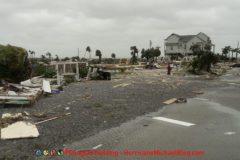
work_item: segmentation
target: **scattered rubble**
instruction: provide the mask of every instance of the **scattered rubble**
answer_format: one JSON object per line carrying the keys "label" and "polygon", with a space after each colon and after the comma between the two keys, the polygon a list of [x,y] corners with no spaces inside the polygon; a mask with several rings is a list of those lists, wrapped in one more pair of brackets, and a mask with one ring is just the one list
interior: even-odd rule
{"label": "scattered rubble", "polygon": [[177,103],[186,103],[187,101],[187,99],[185,98],[178,98],[176,102]]}
{"label": "scattered rubble", "polygon": [[35,112],[29,115],[39,118],[42,118],[47,117],[45,113],[43,112]]}
{"label": "scattered rubble", "polygon": [[185,98],[174,98],[170,99],[164,102],[163,103],[168,105],[174,103],[186,103],[187,101],[187,99]]}
{"label": "scattered rubble", "polygon": [[0,128],[4,128],[14,123],[19,121],[23,121],[24,119],[23,115],[21,113],[15,114],[10,114],[6,113],[8,114],[3,114],[1,119],[0,120]]}

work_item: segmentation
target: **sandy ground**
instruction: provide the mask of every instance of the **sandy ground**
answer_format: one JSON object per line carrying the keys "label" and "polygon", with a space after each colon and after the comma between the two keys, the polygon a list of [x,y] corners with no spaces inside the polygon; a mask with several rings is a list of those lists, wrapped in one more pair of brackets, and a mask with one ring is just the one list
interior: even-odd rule
{"label": "sandy ground", "polygon": [[4,113],[16,113],[26,111],[30,113],[39,112],[43,112],[47,116],[51,116],[68,113],[72,114],[50,121],[36,125],[40,134],[39,138],[29,139],[4,140],[0,140],[0,159],[7,159],[31,159],[36,158],[35,154],[36,150],[41,149],[51,150],[55,149],[57,150],[63,148],[64,144],[73,142],[93,135],[101,131],[109,128],[118,126],[122,123],[147,113],[158,111],[163,106],[163,102],[171,98],[192,97],[195,95],[191,91],[211,86],[211,80],[206,80],[201,78],[174,75],[170,76],[166,75],[166,70],[155,69],[153,70],[140,70],[113,76],[111,81],[95,81],[74,83],[64,88],[64,92],[46,97],[41,97],[37,103],[31,106],[27,106],[23,108],[15,107],[9,107],[0,109],[0,116]]}

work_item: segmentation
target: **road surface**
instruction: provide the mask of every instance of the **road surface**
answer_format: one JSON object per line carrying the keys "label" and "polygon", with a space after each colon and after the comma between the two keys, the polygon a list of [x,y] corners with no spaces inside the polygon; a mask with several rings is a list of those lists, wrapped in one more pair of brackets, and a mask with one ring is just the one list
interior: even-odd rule
{"label": "road surface", "polygon": [[[114,152],[107,152],[112,155],[100,156],[64,156],[65,159],[102,159],[106,160],[117,159],[169,159],[202,159],[211,160],[215,159],[222,160],[240,160],[240,78],[240,69],[233,69],[215,82],[219,83],[218,87],[206,89],[204,90],[205,94],[195,97],[197,98],[188,99],[187,103],[167,105],[158,112],[145,115],[127,123],[123,124],[119,127],[103,131],[96,135],[71,144],[66,144],[65,149],[76,151],[83,151],[85,150],[94,152],[94,150],[103,151],[116,151]],[[133,151],[155,151],[165,152],[181,150],[181,154],[190,153],[185,155],[137,155],[144,152],[130,152]],[[190,155],[192,152],[200,154],[204,152],[204,155]],[[126,155],[126,150],[128,150],[132,155]],[[195,151],[203,151],[201,152],[194,152]]]}

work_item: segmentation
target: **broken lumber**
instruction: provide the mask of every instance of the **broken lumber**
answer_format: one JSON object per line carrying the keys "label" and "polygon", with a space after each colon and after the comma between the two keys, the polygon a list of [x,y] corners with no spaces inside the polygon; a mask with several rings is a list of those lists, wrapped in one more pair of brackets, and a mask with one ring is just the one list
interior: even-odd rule
{"label": "broken lumber", "polygon": [[169,105],[167,104],[170,104],[175,103],[177,100],[177,98],[173,98],[171,99],[170,99],[162,103]]}
{"label": "broken lumber", "polygon": [[67,114],[63,114],[55,116],[51,116],[46,118],[42,118],[34,121],[36,123],[34,124],[39,124],[49,121],[59,118],[63,117],[67,115],[70,115],[72,113],[65,113]]}
{"label": "broken lumber", "polygon": [[192,91],[192,93],[199,94],[204,94],[204,92],[200,90],[195,90],[197,91]]}

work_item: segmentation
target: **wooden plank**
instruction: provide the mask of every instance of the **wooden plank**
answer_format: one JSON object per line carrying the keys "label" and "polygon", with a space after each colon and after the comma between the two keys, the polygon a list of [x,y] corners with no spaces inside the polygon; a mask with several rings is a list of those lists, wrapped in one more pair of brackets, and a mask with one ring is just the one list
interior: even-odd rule
{"label": "wooden plank", "polygon": [[169,105],[167,104],[171,104],[177,101],[177,98],[173,98],[171,99],[170,99],[162,103]]}

